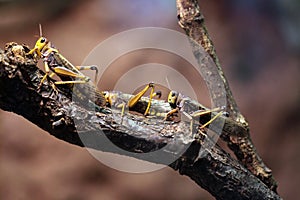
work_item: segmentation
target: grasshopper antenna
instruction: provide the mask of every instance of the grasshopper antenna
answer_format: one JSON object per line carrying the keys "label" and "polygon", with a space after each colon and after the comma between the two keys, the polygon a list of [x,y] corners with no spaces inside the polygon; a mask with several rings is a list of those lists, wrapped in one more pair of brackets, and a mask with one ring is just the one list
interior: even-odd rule
{"label": "grasshopper antenna", "polygon": [[41,38],[43,35],[42,30],[42,26],[43,25],[39,24],[39,33]]}
{"label": "grasshopper antenna", "polygon": [[168,77],[167,78],[167,75],[165,79],[168,87],[168,89],[172,90],[170,85]]}

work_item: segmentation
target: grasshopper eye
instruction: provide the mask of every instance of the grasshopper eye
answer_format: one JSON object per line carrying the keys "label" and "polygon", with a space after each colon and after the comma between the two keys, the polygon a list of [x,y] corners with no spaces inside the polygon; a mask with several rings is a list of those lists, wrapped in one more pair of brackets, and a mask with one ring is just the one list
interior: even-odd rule
{"label": "grasshopper eye", "polygon": [[43,37],[40,41],[41,43],[45,43],[46,41],[45,37],[44,39]]}
{"label": "grasshopper eye", "polygon": [[171,96],[174,97],[176,96],[176,93],[174,92],[172,92]]}

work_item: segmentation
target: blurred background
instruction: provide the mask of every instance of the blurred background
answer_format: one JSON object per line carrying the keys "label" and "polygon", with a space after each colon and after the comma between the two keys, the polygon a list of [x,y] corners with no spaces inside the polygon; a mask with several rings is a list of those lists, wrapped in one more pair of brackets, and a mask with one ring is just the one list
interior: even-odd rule
{"label": "blurred background", "polygon": [[[254,0],[250,1],[238,0],[200,0],[200,5],[206,20],[207,27],[216,47],[218,55],[240,109],[249,121],[252,139],[265,163],[271,168],[279,185],[278,192],[285,199],[292,200],[300,196],[299,186],[300,182],[300,115],[300,83],[299,79],[300,71],[300,2],[296,0]],[[0,111],[0,199],[14,200],[41,199],[57,200],[144,199],[214,199],[209,193],[199,187],[191,180],[168,168],[145,174],[131,174],[117,171],[103,165],[92,157],[87,150],[56,139],[21,117],[11,113]],[[115,34],[133,28],[149,26],[170,28],[182,32],[177,23],[175,0],[54,0],[50,1],[30,0],[0,0],[0,48],[4,48],[5,44],[12,41],[26,44],[33,48],[38,32],[38,23],[43,24],[43,32],[55,45],[65,57],[75,64],[81,64],[86,56],[97,44]],[[160,62],[177,66],[181,71],[185,61],[180,61],[172,55],[166,55],[169,59],[162,58],[162,53],[148,50],[123,57],[114,64],[130,67],[149,62]],[[115,80],[123,73],[123,69],[110,72],[108,78],[99,83],[99,88],[108,90],[113,89]],[[209,105],[209,99],[206,91],[202,95],[204,105]],[[191,82],[196,81],[191,77]]]}

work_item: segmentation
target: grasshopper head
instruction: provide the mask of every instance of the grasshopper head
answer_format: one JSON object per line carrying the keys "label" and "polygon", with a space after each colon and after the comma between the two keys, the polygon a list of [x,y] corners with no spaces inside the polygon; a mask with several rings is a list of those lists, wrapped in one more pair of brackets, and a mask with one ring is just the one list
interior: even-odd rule
{"label": "grasshopper head", "polygon": [[36,42],[35,47],[33,49],[32,48],[28,54],[33,54],[35,51],[40,58],[41,56],[41,54],[43,53],[41,53],[43,49],[48,43],[49,42],[47,38],[43,37],[40,37]]}
{"label": "grasshopper head", "polygon": [[102,92],[105,98],[106,104],[107,107],[111,107],[112,105],[112,93],[111,95],[108,91],[104,91]]}
{"label": "grasshopper head", "polygon": [[177,103],[178,99],[179,93],[175,91],[170,91],[169,95],[168,96],[168,102],[172,108],[176,108]]}

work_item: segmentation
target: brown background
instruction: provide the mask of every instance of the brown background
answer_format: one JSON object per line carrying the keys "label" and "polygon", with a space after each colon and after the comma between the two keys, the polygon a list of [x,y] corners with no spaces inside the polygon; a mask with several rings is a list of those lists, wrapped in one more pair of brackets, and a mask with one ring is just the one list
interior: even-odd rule
{"label": "brown background", "polygon": [[[300,7],[298,1],[270,1],[215,0],[211,1],[200,1],[209,31],[237,102],[242,112],[249,121],[253,140],[261,156],[272,170],[279,184],[278,192],[286,199],[296,199],[300,194],[298,189],[300,177],[299,169],[300,165],[300,132],[299,102],[300,98],[299,83],[300,23],[298,11]],[[107,167],[96,160],[86,150],[58,140],[16,114],[0,111],[0,199],[46,199],[64,200],[71,199],[89,199],[213,199],[210,194],[200,188],[192,181],[168,168],[145,174],[130,174],[117,171]],[[44,33],[72,63],[81,64],[89,52],[99,43],[114,34],[136,27],[155,26],[170,28],[182,32],[177,24],[175,1],[147,0],[76,0],[55,1],[21,0],[0,1],[0,47],[3,48],[6,42],[15,41],[33,46],[38,33],[37,24],[42,23]],[[119,65],[133,66],[151,61],[177,63],[176,59],[167,61],[161,58],[159,52],[146,51],[125,57],[114,63]],[[114,71],[115,77],[111,75],[98,86],[102,89],[113,89],[113,85],[122,71]],[[209,105],[207,96],[203,93],[203,104]]]}

